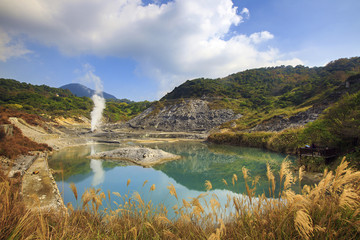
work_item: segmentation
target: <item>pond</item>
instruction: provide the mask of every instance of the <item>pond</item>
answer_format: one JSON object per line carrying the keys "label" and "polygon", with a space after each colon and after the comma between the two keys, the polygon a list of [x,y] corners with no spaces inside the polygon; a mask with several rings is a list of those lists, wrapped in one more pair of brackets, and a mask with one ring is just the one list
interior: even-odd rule
{"label": "pond", "polygon": [[[182,203],[182,199],[188,200],[192,197],[196,197],[200,194],[206,192],[205,181],[211,181],[212,189],[208,191],[209,195],[216,194],[223,205],[227,201],[227,195],[233,196],[237,195],[241,197],[246,190],[241,167],[246,167],[249,171],[251,177],[261,176],[256,189],[256,195],[264,193],[268,195],[269,184],[266,175],[266,163],[270,164],[274,172],[278,189],[278,171],[282,162],[287,156],[283,154],[275,153],[261,149],[209,144],[187,141],[186,142],[164,143],[154,143],[142,144],[147,147],[160,149],[183,156],[180,160],[171,161],[149,168],[133,165],[125,161],[119,162],[86,158],[92,153],[111,150],[117,148],[120,144],[91,144],[64,149],[53,154],[49,161],[49,166],[55,170],[62,170],[62,174],[55,174],[54,176],[60,191],[63,193],[64,203],[70,202],[75,206],[82,206],[76,200],[69,186],[71,182],[76,185],[79,197],[88,188],[93,187],[107,193],[108,191],[131,195],[136,190],[146,202],[151,200],[154,205],[162,203],[169,209],[176,204]],[[167,188],[170,184],[174,184],[179,200],[171,196]],[[233,174],[237,174],[238,180],[233,186],[232,181]],[[150,187],[155,183],[155,190],[150,192]],[[294,161],[296,157],[288,156],[289,161]],[[134,145],[133,141],[125,144]],[[130,185],[126,184],[130,178]],[[223,178],[228,184],[224,184]],[[169,212],[170,217],[174,214]]]}

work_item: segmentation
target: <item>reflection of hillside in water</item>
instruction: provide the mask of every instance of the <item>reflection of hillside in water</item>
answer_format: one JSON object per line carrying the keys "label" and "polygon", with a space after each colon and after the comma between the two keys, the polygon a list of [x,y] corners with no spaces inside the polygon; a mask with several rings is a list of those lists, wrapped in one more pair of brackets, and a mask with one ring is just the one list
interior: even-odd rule
{"label": "reflection of hillside in water", "polygon": [[[249,148],[244,148],[231,146],[206,144],[198,142],[178,142],[176,143],[159,143],[145,144],[147,147],[156,148],[182,156],[182,159],[168,162],[154,167],[155,170],[160,170],[162,174],[166,174],[169,178],[173,179],[179,184],[190,190],[205,191],[204,183],[207,180],[211,181],[213,189],[226,189],[238,193],[243,193],[246,191],[242,173],[242,167],[244,166],[250,171],[250,175],[254,177],[259,175],[261,178],[257,187],[257,194],[268,193],[268,182],[266,176],[266,162],[270,163],[274,172],[277,173],[280,165],[285,156],[280,154],[273,153],[259,149]],[[62,149],[64,150],[54,153],[49,162],[50,167],[56,170],[64,169],[64,174],[55,175],[56,180],[63,179],[68,182],[78,183],[90,177],[92,186],[103,184],[108,177],[106,172],[116,166],[128,166],[128,162],[121,163],[108,161],[94,160],[86,158],[91,153],[91,145]],[[95,144],[92,151],[97,152],[111,150],[121,146],[113,145]],[[232,174],[238,174],[238,181],[234,188],[231,182]],[[142,171],[140,167],[134,167],[136,172]],[[229,185],[225,186],[221,179],[225,179]],[[147,177],[151,183],[151,174]]]}
{"label": "reflection of hillside in water", "polygon": [[[204,184],[205,180],[210,180],[214,189],[226,189],[241,193],[246,191],[243,178],[242,171],[243,166],[250,170],[250,176],[260,176],[259,186],[257,186],[257,193],[260,194],[268,189],[268,184],[266,176],[266,163],[269,162],[274,171],[278,171],[281,163],[285,156],[260,149],[250,148],[243,148],[231,146],[217,145],[207,144],[195,142],[191,143],[159,144],[152,144],[152,147],[157,147],[169,152],[183,156],[183,159],[166,163],[155,167],[155,169],[160,170],[180,184],[185,186],[189,189],[198,190],[205,190]],[[231,183],[231,179],[234,173],[238,175],[238,184],[234,187]],[[221,179],[226,179],[229,185],[225,186]]]}
{"label": "reflection of hillside in water", "polygon": [[200,173],[208,171],[210,167],[210,162],[205,160],[209,158],[208,153],[208,148],[206,144],[196,142],[190,143],[182,142],[177,143],[167,144],[156,144],[149,147],[156,147],[168,152],[183,156],[182,160],[173,161],[166,164],[170,164],[172,167],[177,169],[182,172],[188,172],[190,168],[193,173]]}
{"label": "reflection of hillside in water", "polygon": [[[114,149],[118,147],[118,145],[100,144],[96,144],[94,145],[85,145],[68,148],[62,150],[54,153],[49,159],[49,165],[51,169],[57,170],[61,170],[64,172],[61,174],[55,174],[55,179],[60,181],[63,177],[65,181],[72,176],[76,175],[76,177],[71,180],[77,182],[87,178],[94,168],[99,169],[99,164],[93,163],[91,166],[91,160],[85,157],[89,156],[92,150],[94,152],[106,151]],[[101,168],[109,169],[119,165],[113,162],[102,162]]]}

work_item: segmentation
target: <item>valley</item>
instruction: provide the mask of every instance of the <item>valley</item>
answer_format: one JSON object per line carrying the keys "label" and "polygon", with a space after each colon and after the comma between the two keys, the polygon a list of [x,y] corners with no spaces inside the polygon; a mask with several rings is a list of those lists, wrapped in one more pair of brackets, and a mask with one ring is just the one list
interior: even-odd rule
{"label": "valley", "polygon": [[[338,166],[350,165],[354,169],[360,169],[360,57],[336,60],[323,67],[308,68],[302,66],[292,67],[288,66],[254,69],[234,74],[222,79],[196,79],[187,81],[156,102],[136,102],[111,99],[106,100],[99,126],[93,129],[91,115],[94,104],[88,96],[79,97],[67,90],[21,83],[15,80],[0,79],[1,129],[0,139],[1,167],[5,179],[18,179],[26,208],[37,209],[44,212],[60,211],[58,214],[65,214],[76,205],[83,204],[83,209],[89,201],[83,196],[92,196],[93,205],[105,198],[93,189],[97,186],[101,186],[111,190],[121,189],[121,193],[142,191],[149,178],[153,182],[148,193],[144,194],[144,200],[153,201],[160,206],[168,194],[175,196],[175,186],[183,196],[198,200],[209,193],[217,196],[220,208],[225,207],[229,198],[236,202],[247,198],[255,200],[288,197],[289,191],[296,191],[298,197],[307,186],[315,191],[314,183],[318,183],[321,189],[325,177],[329,176],[326,169],[340,171]],[[102,156],[100,151],[119,148],[127,151],[142,150],[135,156],[140,162],[148,156],[153,157],[155,151],[145,152],[147,147],[170,152],[172,161],[162,161],[143,165],[124,159],[99,159],[91,156]],[[320,156],[308,156],[298,161],[298,149],[307,145],[336,149],[337,156],[329,160]],[[172,219],[179,219],[178,200],[167,200],[167,204],[174,206],[167,216]],[[83,198],[78,200],[76,187],[71,181],[75,181],[88,190],[78,190]],[[199,216],[206,217],[214,210],[202,210]],[[200,209],[197,200],[193,200],[192,210]],[[250,178],[255,184],[250,188],[247,183]],[[96,204],[95,216],[100,209],[107,211]],[[245,180],[238,180],[237,174],[241,174]],[[213,198],[204,198],[204,201],[214,202]],[[299,180],[295,185],[294,175],[298,175]],[[125,182],[127,177],[126,188],[117,182]],[[152,197],[152,191],[157,191],[157,198]],[[181,209],[189,205],[185,200]],[[156,190],[155,184],[164,190]],[[237,202],[230,210],[235,211]],[[188,216],[196,217],[192,211]],[[164,179],[171,185],[166,186]],[[348,162],[344,163],[344,155]],[[67,188],[60,188],[65,184]]]}

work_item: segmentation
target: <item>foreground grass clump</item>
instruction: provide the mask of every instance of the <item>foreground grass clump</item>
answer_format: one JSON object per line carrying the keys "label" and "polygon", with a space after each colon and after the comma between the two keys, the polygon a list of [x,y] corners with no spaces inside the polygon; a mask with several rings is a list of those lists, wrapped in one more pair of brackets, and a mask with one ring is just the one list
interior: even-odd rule
{"label": "foreground grass clump", "polygon": [[[360,171],[355,171],[349,167],[344,158],[335,172],[324,172],[324,176],[320,183],[314,187],[304,186],[301,194],[295,194],[290,187],[294,184],[299,184],[304,173],[301,167],[299,171],[299,176],[295,177],[290,170],[290,163],[285,160],[282,165],[279,173],[280,177],[279,181],[282,191],[275,196],[275,178],[270,166],[267,167],[267,177],[269,181],[269,193],[273,198],[266,198],[264,194],[255,198],[254,194],[258,178],[251,178],[247,169],[243,167],[242,172],[246,187],[246,196],[229,197],[225,206],[221,206],[215,194],[209,201],[206,197],[210,192],[204,193],[195,198],[189,199],[180,199],[173,184],[168,186],[169,192],[179,203],[172,207],[178,217],[169,220],[166,207],[161,205],[155,206],[150,202],[145,203],[138,193],[122,196],[118,193],[106,193],[93,189],[89,189],[81,196],[82,204],[76,209],[68,205],[69,215],[54,212],[46,215],[28,211],[23,207],[18,193],[18,185],[5,177],[1,177],[0,188],[0,225],[5,227],[0,230],[0,239],[133,239],[310,239],[356,239],[360,233]],[[206,180],[205,185],[207,191],[212,189],[212,183]],[[235,173],[232,179],[232,184],[236,186],[238,177]],[[70,185],[76,199],[78,197],[75,185]],[[151,185],[148,191],[156,191],[155,185]],[[116,208],[110,208],[110,202],[116,202]],[[105,203],[109,208],[101,208]],[[229,184],[224,180],[224,184]]]}

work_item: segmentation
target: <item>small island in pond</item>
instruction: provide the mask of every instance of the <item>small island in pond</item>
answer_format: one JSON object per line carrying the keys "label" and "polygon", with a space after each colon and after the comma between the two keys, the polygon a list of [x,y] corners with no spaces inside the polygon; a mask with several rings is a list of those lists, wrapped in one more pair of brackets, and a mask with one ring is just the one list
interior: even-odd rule
{"label": "small island in pond", "polygon": [[179,159],[181,158],[181,156],[166,152],[162,150],[158,149],[154,149],[134,146],[135,147],[130,147],[118,148],[114,150],[97,153],[89,156],[89,158],[98,159],[126,160],[131,162],[145,167],[149,167],[168,161]]}

